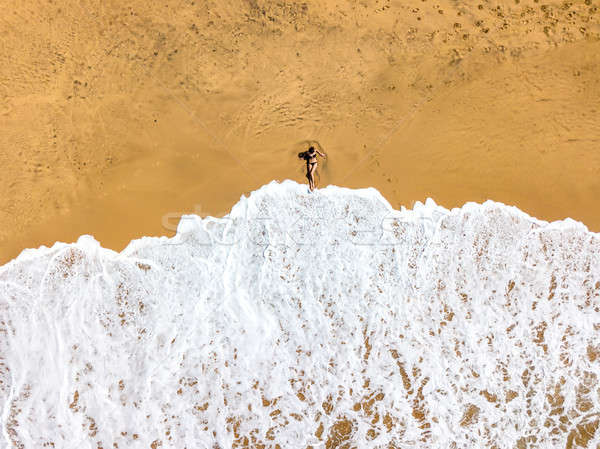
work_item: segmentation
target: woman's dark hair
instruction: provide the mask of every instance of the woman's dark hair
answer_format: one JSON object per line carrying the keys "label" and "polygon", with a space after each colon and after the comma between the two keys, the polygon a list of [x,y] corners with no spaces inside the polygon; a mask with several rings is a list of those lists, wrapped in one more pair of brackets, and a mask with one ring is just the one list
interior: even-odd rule
{"label": "woman's dark hair", "polygon": [[[301,159],[310,159],[315,151],[315,150],[314,146],[312,146],[306,151],[298,153],[298,157]],[[309,155],[310,153],[310,157]]]}

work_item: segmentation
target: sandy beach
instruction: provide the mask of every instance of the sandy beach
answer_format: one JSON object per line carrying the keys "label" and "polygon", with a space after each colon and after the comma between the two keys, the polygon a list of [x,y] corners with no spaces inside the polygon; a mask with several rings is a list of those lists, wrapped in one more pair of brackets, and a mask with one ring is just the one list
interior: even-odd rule
{"label": "sandy beach", "polygon": [[296,155],[310,143],[318,143],[330,158],[320,165],[320,186],[377,187],[396,209],[430,197],[447,208],[490,199],[517,206],[531,215],[550,221],[570,217],[600,232],[600,119],[600,13],[597,0],[570,2],[506,1],[473,3],[423,0],[407,2],[346,2],[320,1],[276,3],[255,1],[148,3],[39,2],[30,0],[8,6],[0,21],[0,192],[0,264],[11,260],[25,248],[74,241],[80,234],[91,234],[105,246],[120,251],[131,239],[146,235],[173,235],[179,213],[222,215],[243,195],[274,179],[304,181],[303,166]]}

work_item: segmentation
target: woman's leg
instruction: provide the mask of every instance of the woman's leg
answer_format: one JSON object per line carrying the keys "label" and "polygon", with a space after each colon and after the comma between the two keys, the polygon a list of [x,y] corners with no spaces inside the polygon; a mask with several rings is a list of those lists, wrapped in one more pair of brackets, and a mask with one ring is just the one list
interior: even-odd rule
{"label": "woman's leg", "polygon": [[306,173],[306,177],[309,183],[309,189],[312,190],[312,181],[310,169],[310,165],[307,161],[306,168],[307,172]]}
{"label": "woman's leg", "polygon": [[309,170],[310,176],[310,178],[312,182],[312,186],[311,190],[312,190],[316,187],[315,184],[314,173],[316,169],[317,163],[312,163]]}

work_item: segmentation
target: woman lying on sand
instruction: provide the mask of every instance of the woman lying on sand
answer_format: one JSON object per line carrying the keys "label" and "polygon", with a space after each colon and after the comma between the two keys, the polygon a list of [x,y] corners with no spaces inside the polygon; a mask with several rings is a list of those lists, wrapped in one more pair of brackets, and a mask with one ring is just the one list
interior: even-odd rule
{"label": "woman lying on sand", "polygon": [[315,186],[314,173],[316,169],[317,165],[317,155],[326,158],[326,154],[322,153],[314,148],[312,145],[307,151],[299,153],[298,158],[306,160],[307,170],[307,177],[309,181],[309,187],[310,191],[314,190]]}

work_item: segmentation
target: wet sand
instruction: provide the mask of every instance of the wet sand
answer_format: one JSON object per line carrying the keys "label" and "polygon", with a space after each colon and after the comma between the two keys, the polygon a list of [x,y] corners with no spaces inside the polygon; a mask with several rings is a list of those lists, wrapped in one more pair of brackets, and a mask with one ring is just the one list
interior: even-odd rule
{"label": "wet sand", "polygon": [[243,195],[274,179],[304,180],[303,167],[295,155],[310,141],[318,141],[330,158],[320,166],[320,185],[334,184],[351,187],[376,186],[396,208],[430,197],[447,207],[491,199],[518,206],[535,217],[550,220],[571,217],[600,232],[600,151],[600,14],[597,1],[571,3],[527,1],[471,4],[442,1],[342,3],[323,1],[279,4],[256,2],[115,3],[96,5],[71,2],[45,3],[32,1],[8,7],[0,22],[3,43],[0,59],[0,264],[14,258],[23,248],[75,240],[81,234],[93,234],[103,245],[120,251],[131,239],[145,235],[172,235],[178,213],[223,214]]}

